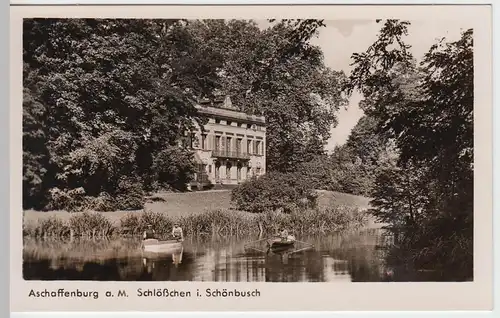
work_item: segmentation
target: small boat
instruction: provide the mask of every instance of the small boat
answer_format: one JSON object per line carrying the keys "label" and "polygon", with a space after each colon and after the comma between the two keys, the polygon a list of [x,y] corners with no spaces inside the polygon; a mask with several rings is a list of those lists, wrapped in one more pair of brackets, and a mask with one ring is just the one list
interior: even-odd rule
{"label": "small boat", "polygon": [[143,251],[147,252],[158,253],[174,253],[182,249],[182,241],[174,240],[158,241],[160,240],[154,239],[147,239],[142,242],[142,247]]}
{"label": "small boat", "polygon": [[282,238],[275,238],[267,241],[267,244],[269,248],[274,249],[283,249],[291,247],[293,247],[295,243],[295,237],[289,235],[286,239]]}

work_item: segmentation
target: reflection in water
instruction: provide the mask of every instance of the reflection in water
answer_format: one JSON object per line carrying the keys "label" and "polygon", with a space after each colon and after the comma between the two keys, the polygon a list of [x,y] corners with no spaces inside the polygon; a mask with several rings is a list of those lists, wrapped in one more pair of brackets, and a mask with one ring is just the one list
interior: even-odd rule
{"label": "reflection in water", "polygon": [[354,235],[337,235],[320,238],[301,238],[314,244],[314,249],[296,252],[288,250],[274,253],[249,252],[244,249],[245,241],[233,242],[193,242],[186,241],[182,249],[176,253],[163,255],[145,254],[140,250],[138,242],[102,242],[93,244],[85,243],[57,243],[30,241],[25,242],[23,272],[26,280],[66,280],[167,281],[262,282],[312,282],[379,281],[384,280],[384,274],[388,270],[384,268],[382,251],[375,248],[378,236],[362,233]]}

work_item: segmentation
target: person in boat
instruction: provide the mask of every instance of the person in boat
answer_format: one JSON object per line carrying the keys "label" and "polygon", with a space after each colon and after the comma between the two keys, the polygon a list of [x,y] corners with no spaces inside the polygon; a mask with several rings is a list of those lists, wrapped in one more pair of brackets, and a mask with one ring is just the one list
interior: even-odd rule
{"label": "person in boat", "polygon": [[287,239],[289,235],[287,230],[283,228],[282,228],[280,232],[280,233],[279,237],[283,240],[287,240]]}
{"label": "person in boat", "polygon": [[179,241],[183,241],[184,237],[183,236],[183,231],[179,224],[177,222],[175,223],[174,224],[172,230],[172,237],[177,240]]}
{"label": "person in boat", "polygon": [[151,239],[155,239],[155,233],[154,229],[153,229],[151,224],[148,224],[146,229],[143,234],[143,238],[144,240]]}

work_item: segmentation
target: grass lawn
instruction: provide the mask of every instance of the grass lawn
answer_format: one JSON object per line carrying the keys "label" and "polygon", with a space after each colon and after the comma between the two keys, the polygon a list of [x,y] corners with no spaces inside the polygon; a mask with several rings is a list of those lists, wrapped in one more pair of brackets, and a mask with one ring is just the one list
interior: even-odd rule
{"label": "grass lawn", "polygon": [[[208,210],[227,209],[231,208],[230,198],[231,192],[228,190],[216,190],[210,191],[184,193],[160,193],[153,196],[158,198],[162,201],[147,202],[145,208],[152,211],[164,213],[173,218],[183,215],[198,214]],[[361,209],[365,209],[369,207],[369,198],[336,192],[326,191],[320,191],[319,200],[319,207],[324,208],[329,206],[338,205],[355,206]],[[56,211],[40,212],[27,209],[24,213],[24,222],[34,221],[53,216],[57,216],[64,220],[68,219],[72,214],[65,211]],[[141,213],[141,211],[114,211],[112,212],[103,212],[111,221],[116,222],[127,213]]]}

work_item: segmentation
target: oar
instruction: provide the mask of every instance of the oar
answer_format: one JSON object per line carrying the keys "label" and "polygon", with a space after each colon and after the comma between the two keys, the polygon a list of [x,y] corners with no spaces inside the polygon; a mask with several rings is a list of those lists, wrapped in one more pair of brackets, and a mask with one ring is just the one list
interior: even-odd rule
{"label": "oar", "polygon": [[303,248],[289,253],[291,254],[300,252],[306,250],[313,248],[311,247],[305,247],[307,248]]}
{"label": "oar", "polygon": [[307,242],[296,240],[294,241],[297,242],[312,246],[315,246],[312,244]]}
{"label": "oar", "polygon": [[258,240],[245,243],[245,245],[247,245],[263,241],[268,240],[267,238],[263,239],[260,239]]}
{"label": "oar", "polygon": [[251,249],[264,253],[265,253],[267,252],[256,248],[251,247],[247,247],[245,248]]}

